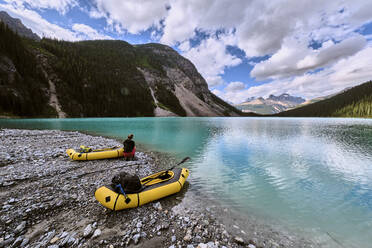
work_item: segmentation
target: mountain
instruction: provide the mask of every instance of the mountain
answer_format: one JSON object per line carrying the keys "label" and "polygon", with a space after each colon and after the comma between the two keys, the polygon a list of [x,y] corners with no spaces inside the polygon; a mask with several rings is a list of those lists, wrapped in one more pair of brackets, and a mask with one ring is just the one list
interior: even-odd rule
{"label": "mountain", "polygon": [[300,104],[305,102],[305,99],[299,97],[295,97],[285,93],[278,96],[271,95],[265,99],[261,97],[257,98],[251,97],[241,104],[240,104],[234,106],[244,112],[251,112],[259,114],[273,114],[281,112],[295,107]]}
{"label": "mountain", "polygon": [[0,22],[0,86],[1,90],[0,115],[38,117],[94,117],[157,116],[238,116],[242,114],[239,110],[226,103],[209,91],[207,83],[198,72],[193,64],[168,46],[157,44],[132,45],[124,41],[112,40],[103,40],[71,42],[46,39],[36,40],[21,38],[5,25]]}
{"label": "mountain", "polygon": [[306,100],[300,97],[294,97],[288,94],[285,93],[278,96],[271,95],[266,99],[269,100],[277,102],[282,102],[289,105],[297,105],[302,103]]}
{"label": "mountain", "polygon": [[4,23],[11,29],[19,35],[25,37],[36,40],[40,40],[40,37],[36,34],[32,32],[32,30],[24,26],[20,20],[12,17],[8,15],[8,13],[4,11],[0,11],[0,21]]}
{"label": "mountain", "polygon": [[318,101],[314,103],[308,105],[283,112],[277,114],[274,116],[302,117],[372,117],[372,81],[370,81],[348,89],[346,89],[340,93],[326,99]]}

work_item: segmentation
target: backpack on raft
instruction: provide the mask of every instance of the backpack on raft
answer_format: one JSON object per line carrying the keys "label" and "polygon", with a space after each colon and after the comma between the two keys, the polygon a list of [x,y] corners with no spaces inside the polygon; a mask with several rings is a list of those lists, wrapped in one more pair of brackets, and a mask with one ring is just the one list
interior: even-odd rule
{"label": "backpack on raft", "polygon": [[83,153],[88,153],[93,151],[92,148],[84,146],[85,145],[81,145],[80,148],[80,152]]}
{"label": "backpack on raft", "polygon": [[142,183],[141,185],[140,178],[136,175],[132,175],[125,172],[120,172],[119,174],[115,175],[112,179],[112,183],[111,185],[115,192],[120,194],[131,193],[136,193],[142,190]]}

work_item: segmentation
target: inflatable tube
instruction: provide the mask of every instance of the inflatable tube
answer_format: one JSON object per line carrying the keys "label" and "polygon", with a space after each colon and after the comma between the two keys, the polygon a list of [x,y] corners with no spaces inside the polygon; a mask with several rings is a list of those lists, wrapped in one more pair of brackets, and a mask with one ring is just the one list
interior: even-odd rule
{"label": "inflatable tube", "polygon": [[123,157],[124,152],[124,148],[108,148],[106,149],[102,149],[103,151],[98,150],[96,151],[93,150],[92,152],[82,153],[78,152],[73,149],[67,149],[66,152],[72,160],[90,160],[105,159],[112,158]]}
{"label": "inflatable tube", "polygon": [[[189,170],[185,168],[175,168],[168,171],[164,170],[149,176],[141,179],[141,183],[143,188],[140,192],[136,193],[132,193],[126,194],[126,198],[123,194],[119,194],[112,190],[111,188],[103,186],[99,188],[95,191],[95,196],[96,200],[102,204],[103,206],[112,210],[119,210],[137,207],[145,204],[159,199],[178,192],[181,190],[189,174]],[[165,175],[167,173],[170,177],[164,179],[161,175]],[[160,175],[162,178],[156,178]]]}

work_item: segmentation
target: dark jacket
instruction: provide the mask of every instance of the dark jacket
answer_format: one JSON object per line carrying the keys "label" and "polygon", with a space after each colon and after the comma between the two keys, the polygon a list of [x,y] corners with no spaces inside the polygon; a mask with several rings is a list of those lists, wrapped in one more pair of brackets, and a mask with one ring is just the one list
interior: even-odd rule
{"label": "dark jacket", "polygon": [[135,147],[135,143],[134,141],[130,139],[126,139],[123,144],[124,146],[124,151],[125,153],[129,153],[132,152],[133,148]]}

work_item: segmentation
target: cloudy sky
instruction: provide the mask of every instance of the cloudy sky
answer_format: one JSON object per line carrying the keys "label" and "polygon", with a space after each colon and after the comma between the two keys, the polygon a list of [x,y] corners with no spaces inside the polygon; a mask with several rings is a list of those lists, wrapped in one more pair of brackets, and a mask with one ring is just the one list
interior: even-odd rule
{"label": "cloudy sky", "polygon": [[133,44],[153,42],[157,42],[171,46],[194,63],[207,82],[211,91],[229,102],[238,103],[250,97],[266,96],[273,94],[287,93],[309,99],[334,93],[348,87],[356,85],[372,79],[372,0],[336,0],[332,1],[314,0],[176,0],[0,0],[0,10],[6,11],[13,17],[20,18],[25,25],[42,37],[50,37],[73,41],[89,39],[121,39]]}

